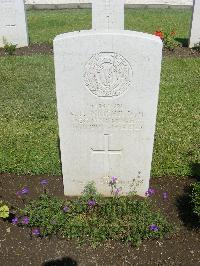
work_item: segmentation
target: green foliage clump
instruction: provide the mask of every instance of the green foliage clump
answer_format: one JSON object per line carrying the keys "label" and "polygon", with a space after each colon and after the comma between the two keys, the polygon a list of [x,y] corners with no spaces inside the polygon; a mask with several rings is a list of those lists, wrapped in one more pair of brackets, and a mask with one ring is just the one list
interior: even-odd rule
{"label": "green foliage clump", "polygon": [[179,45],[177,41],[175,39],[175,32],[171,31],[173,32],[164,32],[164,36],[163,41],[164,47],[171,51],[172,51]]}
{"label": "green foliage clump", "polygon": [[1,201],[0,202],[0,218],[4,218],[5,219],[9,217],[9,207],[6,205]]}
{"label": "green foliage clump", "polygon": [[195,44],[193,48],[192,49],[198,52],[200,52],[200,42],[196,44]]}
{"label": "green foliage clump", "polygon": [[199,223],[200,221],[200,182],[196,182],[198,183],[194,183],[192,186],[192,192],[191,197],[193,206],[193,210],[196,215],[197,213],[197,215],[199,218]]}
{"label": "green foliage clump", "polygon": [[[120,240],[124,242],[130,242],[134,245],[138,245],[145,239],[162,238],[172,231],[172,226],[170,226],[164,217],[157,212],[152,212],[149,204],[147,200],[142,200],[136,199],[132,196],[128,197],[117,196],[110,198],[105,198],[98,194],[92,184],[89,184],[84,191],[82,196],[73,200],[63,200],[51,197],[46,194],[41,195],[39,199],[34,200],[29,203],[22,212],[29,217],[29,222],[28,226],[32,228],[39,227],[41,236],[46,236],[54,234],[71,239],[76,239],[81,242],[90,241],[91,245],[96,245],[101,242],[109,239],[116,240]],[[152,224],[155,228],[155,230],[151,229]]]}
{"label": "green foliage clump", "polygon": [[154,34],[155,35],[157,36],[162,40],[164,47],[171,51],[173,51],[179,44],[175,39],[175,35],[177,34],[173,31],[166,31],[158,30],[160,31],[155,31]]}
{"label": "green foliage clump", "polygon": [[6,53],[6,54],[10,55],[14,55],[16,50],[16,47],[17,45],[11,43],[7,43],[4,45],[4,49]]}

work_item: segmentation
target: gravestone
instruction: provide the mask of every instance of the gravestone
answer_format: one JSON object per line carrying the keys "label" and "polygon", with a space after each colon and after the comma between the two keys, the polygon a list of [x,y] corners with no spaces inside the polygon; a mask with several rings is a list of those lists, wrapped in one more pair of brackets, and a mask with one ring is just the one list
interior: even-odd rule
{"label": "gravestone", "polygon": [[125,195],[134,189],[138,195],[144,196],[149,187],[149,183],[151,166],[159,88],[162,52],[162,41],[158,37],[143,33],[122,30],[124,15],[124,2],[117,0],[98,0],[93,2],[93,26],[93,30],[61,34],[54,39],[54,51],[56,86],[58,116],[61,156],[65,195],[80,195],[87,183],[94,181],[99,192],[106,196],[110,195],[109,183],[112,176],[116,176],[118,180],[117,186],[122,188],[121,193]]}
{"label": "gravestone", "polygon": [[93,30],[108,30],[110,29],[115,30],[123,30],[124,28],[124,1],[120,0],[111,0],[107,1],[103,0],[104,1],[100,0],[101,1],[96,1],[92,7],[92,26]]}
{"label": "gravestone", "polygon": [[190,37],[189,43],[189,47],[192,48],[197,44],[200,44],[200,0],[194,0],[193,7],[193,13],[191,26]]}
{"label": "gravestone", "polygon": [[21,47],[28,46],[28,37],[26,23],[26,18],[23,0],[0,0],[0,47],[4,47],[5,43],[5,42],[15,44],[18,46],[16,47]]}

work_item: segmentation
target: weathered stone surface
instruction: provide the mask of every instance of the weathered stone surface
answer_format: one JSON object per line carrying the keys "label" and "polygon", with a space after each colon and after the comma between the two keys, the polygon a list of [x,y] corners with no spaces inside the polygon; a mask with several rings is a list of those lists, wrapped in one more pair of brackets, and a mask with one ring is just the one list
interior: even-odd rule
{"label": "weathered stone surface", "polygon": [[23,0],[0,0],[0,47],[4,46],[6,41],[7,43],[17,44],[17,47],[21,47],[28,46],[28,36],[26,22],[26,18]]}
{"label": "weathered stone surface", "polygon": [[193,14],[191,26],[190,38],[189,43],[189,47],[191,48],[195,46],[196,44],[200,44],[200,0],[194,0],[193,10]]}
{"label": "weathered stone surface", "polygon": [[135,186],[138,194],[144,196],[149,186],[149,182],[154,138],[161,66],[162,42],[158,37],[147,34],[122,30],[105,32],[97,31],[86,31],[63,34],[56,37],[54,43],[57,100],[59,127],[62,167],[64,183],[64,190],[66,195],[80,195],[85,185],[90,181],[94,181],[99,191],[105,195],[110,195],[109,181],[111,176],[117,176],[119,180],[118,187],[122,187],[122,193],[127,194]]}

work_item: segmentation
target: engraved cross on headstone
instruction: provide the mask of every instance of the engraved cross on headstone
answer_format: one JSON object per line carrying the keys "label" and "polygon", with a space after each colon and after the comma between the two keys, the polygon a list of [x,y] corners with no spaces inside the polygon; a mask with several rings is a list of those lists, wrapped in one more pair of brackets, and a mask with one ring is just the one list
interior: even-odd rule
{"label": "engraved cross on headstone", "polygon": [[93,0],[92,3],[92,29],[95,30],[105,30],[103,31],[110,30],[124,30],[124,0]]}
{"label": "engraved cross on headstone", "polygon": [[114,155],[118,155],[121,156],[122,150],[123,149],[110,149],[110,143],[109,145],[110,135],[108,134],[104,134],[104,149],[97,149],[91,148],[92,153],[95,154],[101,155],[104,154],[104,165],[105,177],[109,176],[110,172],[110,156]]}

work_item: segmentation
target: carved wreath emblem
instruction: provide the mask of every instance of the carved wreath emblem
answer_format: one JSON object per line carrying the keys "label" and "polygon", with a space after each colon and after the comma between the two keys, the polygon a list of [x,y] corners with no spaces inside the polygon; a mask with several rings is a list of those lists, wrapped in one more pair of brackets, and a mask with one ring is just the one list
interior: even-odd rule
{"label": "carved wreath emblem", "polygon": [[84,76],[85,86],[95,95],[99,97],[113,97],[121,95],[126,92],[129,88],[131,83],[132,77],[132,70],[131,66],[127,60],[121,55],[113,52],[102,52],[92,56],[87,63],[85,67],[85,71]]}

